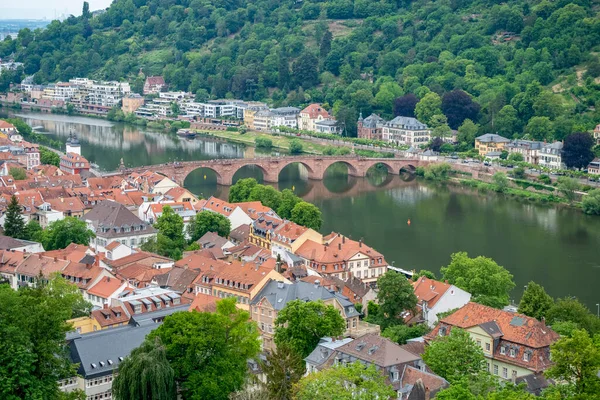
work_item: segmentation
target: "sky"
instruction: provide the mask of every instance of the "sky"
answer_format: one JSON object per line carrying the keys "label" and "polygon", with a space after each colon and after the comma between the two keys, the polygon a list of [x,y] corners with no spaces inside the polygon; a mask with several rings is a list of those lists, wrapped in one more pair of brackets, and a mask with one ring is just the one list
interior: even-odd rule
{"label": "sky", "polygon": [[[67,14],[80,15],[82,10],[83,0],[0,0],[0,19],[42,19],[44,18],[51,19],[62,14]],[[112,0],[88,0],[91,11],[105,8],[109,6]]]}

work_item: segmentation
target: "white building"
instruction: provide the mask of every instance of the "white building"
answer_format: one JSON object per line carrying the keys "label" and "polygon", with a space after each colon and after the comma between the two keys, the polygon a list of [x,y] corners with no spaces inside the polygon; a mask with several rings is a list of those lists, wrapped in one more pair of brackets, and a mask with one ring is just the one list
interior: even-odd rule
{"label": "white building", "polygon": [[545,145],[540,149],[539,154],[539,165],[552,169],[561,169],[565,168],[565,167],[562,161],[562,154],[563,142],[553,142],[555,143]]}
{"label": "white building", "polygon": [[462,307],[469,302],[471,298],[471,294],[453,285],[443,282],[436,281],[423,276],[413,283],[414,292],[418,300],[417,309],[420,313],[417,317],[419,321],[423,321],[427,323],[432,329],[438,320],[437,315],[444,312]]}
{"label": "white building", "polygon": [[[272,114],[271,116],[270,127],[280,127],[284,126],[290,128],[294,128],[294,129],[298,127],[298,117],[300,110],[295,107],[281,107],[270,110]],[[256,116],[255,118],[255,125],[256,123]]]}
{"label": "white building", "polygon": [[428,143],[431,139],[431,131],[427,126],[416,119],[411,117],[405,117],[399,116],[391,120],[382,124],[382,140],[399,145],[418,145]]}

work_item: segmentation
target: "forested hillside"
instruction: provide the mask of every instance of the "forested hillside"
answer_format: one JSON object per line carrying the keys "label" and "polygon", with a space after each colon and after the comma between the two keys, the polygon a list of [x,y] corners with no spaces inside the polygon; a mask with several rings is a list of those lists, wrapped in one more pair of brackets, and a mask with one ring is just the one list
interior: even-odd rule
{"label": "forested hillside", "polygon": [[[115,0],[106,13],[93,17],[84,6],[84,15],[61,22],[54,21],[43,31],[22,30],[15,40],[8,39],[0,43],[0,57],[15,53],[17,60],[25,63],[25,74],[34,74],[37,83],[66,80],[75,76],[114,80],[129,79],[139,91],[145,75],[163,75],[171,89],[195,92],[198,99],[229,97],[269,101],[277,105],[303,105],[309,102],[327,102],[352,133],[360,111],[365,116],[374,111],[390,118],[394,114],[411,114],[415,101],[432,92],[418,109],[417,116],[433,126],[444,123],[432,117],[444,112],[451,128],[457,128],[466,117],[475,119],[480,133],[494,131],[509,137],[526,135],[534,139],[559,140],[574,130],[588,130],[600,121],[600,64],[597,52],[600,48],[600,21],[598,5],[588,0],[521,0],[505,3],[477,0],[402,1],[336,0],[327,1],[221,0]],[[456,89],[465,90],[480,107],[470,103],[470,98]]]}

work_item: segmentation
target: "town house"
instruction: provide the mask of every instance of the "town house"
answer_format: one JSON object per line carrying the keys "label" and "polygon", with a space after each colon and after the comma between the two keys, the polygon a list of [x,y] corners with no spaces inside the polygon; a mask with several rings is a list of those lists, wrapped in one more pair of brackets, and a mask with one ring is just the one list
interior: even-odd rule
{"label": "town house", "polygon": [[318,131],[315,124],[318,122],[327,120],[335,122],[334,118],[330,115],[328,111],[323,108],[320,104],[314,103],[308,106],[302,110],[299,114],[298,124],[298,128],[302,130],[313,131]]}
{"label": "town house", "polygon": [[[477,137],[475,140],[475,149],[478,150],[479,155],[482,156],[494,157],[502,152],[507,144],[511,141],[506,138],[496,134],[488,134],[490,133]],[[487,153],[492,153],[491,155]]]}
{"label": "town house", "polygon": [[405,145],[416,146],[427,143],[431,140],[431,131],[427,126],[416,119],[411,117],[405,117],[399,116],[388,122],[384,122],[382,128],[382,140],[391,143],[399,145]]}
{"label": "town house", "polygon": [[423,276],[413,283],[414,292],[418,300],[416,320],[412,320],[412,322],[425,322],[432,329],[437,322],[437,316],[438,314],[462,307],[469,302],[471,298],[471,294],[457,287],[446,282],[441,282],[427,278]]}
{"label": "town house", "polygon": [[275,349],[274,339],[275,325],[275,321],[279,312],[291,301],[295,300],[312,301],[322,301],[326,304],[335,307],[346,321],[346,335],[351,335],[359,330],[359,319],[360,313],[355,309],[354,304],[345,297],[322,286],[317,283],[313,284],[306,282],[297,282],[292,284],[281,281],[270,280],[259,293],[255,296],[250,305],[252,320],[258,324],[262,339],[262,346],[264,350],[271,351]]}
{"label": "town house", "polygon": [[550,345],[559,339],[559,335],[555,332],[542,321],[520,314],[493,308],[470,302],[452,314],[442,319],[436,327],[425,337],[428,343],[440,336],[447,336],[454,327],[466,330],[476,344],[480,346],[486,359],[486,368],[492,374],[501,378],[515,382],[517,378],[533,374],[539,374],[552,365],[550,358]]}

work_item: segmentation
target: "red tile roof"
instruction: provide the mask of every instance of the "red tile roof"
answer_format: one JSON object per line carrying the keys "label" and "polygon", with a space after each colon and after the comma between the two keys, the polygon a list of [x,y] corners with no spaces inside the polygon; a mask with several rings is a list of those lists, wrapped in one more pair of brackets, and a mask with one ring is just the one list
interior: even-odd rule
{"label": "red tile roof", "polygon": [[124,310],[121,306],[117,306],[104,309],[105,308],[92,311],[92,315],[99,325],[103,328],[119,324],[123,324],[129,321],[130,317]]}
{"label": "red tile roof", "polygon": [[211,196],[207,201],[203,208],[213,211],[228,217],[233,211],[236,207],[236,205],[219,199]]}
{"label": "red tile roof", "polygon": [[208,312],[216,312],[216,302],[220,300],[218,297],[200,293],[198,293],[194,298],[191,304],[190,303],[189,311]]}
{"label": "red tile roof", "polygon": [[429,309],[433,308],[440,299],[444,294],[451,286],[450,284],[433,280],[423,276],[416,281],[412,283],[416,297],[421,304],[424,300],[427,304]]}
{"label": "red tile roof", "polygon": [[254,220],[258,218],[261,213],[275,213],[272,209],[263,205],[260,201],[250,201],[252,202],[247,202],[233,203],[233,206],[237,206],[241,208],[250,218]]}
{"label": "red tile roof", "polygon": [[105,247],[106,250],[111,251],[115,249],[119,246],[121,245],[121,243],[117,241],[113,241],[106,246]]}
{"label": "red tile roof", "polygon": [[[501,332],[502,339],[511,342],[534,348],[546,347],[557,341],[560,336],[544,323],[525,315],[497,309],[470,302],[452,314],[442,319],[440,322],[446,325],[455,326],[464,329],[495,321]],[[440,324],[427,336],[434,337],[439,330]]]}
{"label": "red tile roof", "polygon": [[83,213],[85,207],[83,203],[79,198],[75,197],[69,197],[65,198],[61,197],[62,198],[49,199],[45,200],[51,205],[51,209],[65,213],[69,212],[74,213]]}
{"label": "red tile roof", "polygon": [[314,103],[308,106],[301,111],[300,114],[308,114],[309,118],[311,119],[315,119],[319,116],[323,117],[324,119],[331,118],[331,116],[320,104]]}
{"label": "red tile roof", "polygon": [[88,293],[107,299],[114,293],[116,292],[123,283],[120,279],[108,277],[104,277],[93,286],[88,289]]}

